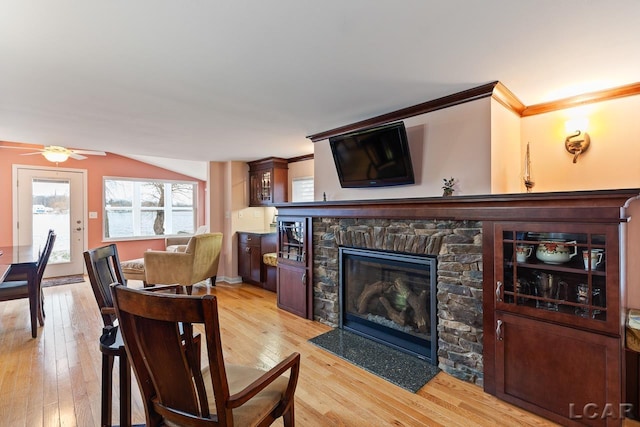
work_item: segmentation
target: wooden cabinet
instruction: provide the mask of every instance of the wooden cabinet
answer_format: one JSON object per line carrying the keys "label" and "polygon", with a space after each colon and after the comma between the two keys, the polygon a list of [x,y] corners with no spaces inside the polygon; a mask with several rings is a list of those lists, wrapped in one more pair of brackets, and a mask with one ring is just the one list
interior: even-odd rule
{"label": "wooden cabinet", "polygon": [[565,425],[572,423],[592,425],[620,425],[619,413],[621,400],[620,373],[620,339],[603,335],[519,316],[504,312],[497,312],[496,317],[499,328],[499,336],[496,348],[496,366],[497,396],[508,401]]}
{"label": "wooden cabinet", "polygon": [[266,287],[267,277],[266,267],[262,261],[263,254],[271,252],[276,252],[277,241],[277,233],[271,233],[238,232],[238,272],[244,281],[250,283]]}
{"label": "wooden cabinet", "polygon": [[278,217],[278,233],[277,300],[278,307],[302,317],[312,319],[313,314],[312,305],[312,287],[310,253],[310,230],[311,222],[310,218],[294,217]]}
{"label": "wooden cabinet", "polygon": [[[624,409],[623,402],[622,353],[623,345],[620,317],[622,311],[619,272],[618,224],[507,222],[498,222],[493,225],[494,285],[491,293],[493,301],[493,345],[488,354],[493,354],[495,363],[495,395],[562,424],[619,425]],[[593,264],[590,260],[591,253],[595,254]]]}
{"label": "wooden cabinet", "polygon": [[269,206],[275,203],[288,202],[288,161],[284,159],[272,157],[248,163],[249,167],[249,206],[254,207],[265,206]]}

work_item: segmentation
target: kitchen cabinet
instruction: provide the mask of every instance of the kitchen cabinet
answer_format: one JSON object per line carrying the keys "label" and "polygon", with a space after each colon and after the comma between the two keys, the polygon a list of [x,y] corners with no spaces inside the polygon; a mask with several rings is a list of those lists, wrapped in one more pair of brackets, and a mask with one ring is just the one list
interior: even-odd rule
{"label": "kitchen cabinet", "polygon": [[249,167],[249,207],[269,206],[275,203],[288,202],[288,161],[284,159],[272,157],[248,163]]}
{"label": "kitchen cabinet", "polygon": [[278,225],[277,304],[279,308],[309,319],[313,319],[312,300],[312,284],[310,258],[310,248],[311,222],[310,218],[298,217],[278,217]]}
{"label": "kitchen cabinet", "polygon": [[238,273],[245,282],[258,285],[267,288],[267,272],[266,267],[263,262],[263,255],[266,253],[275,252],[277,244],[277,233],[238,232]]}

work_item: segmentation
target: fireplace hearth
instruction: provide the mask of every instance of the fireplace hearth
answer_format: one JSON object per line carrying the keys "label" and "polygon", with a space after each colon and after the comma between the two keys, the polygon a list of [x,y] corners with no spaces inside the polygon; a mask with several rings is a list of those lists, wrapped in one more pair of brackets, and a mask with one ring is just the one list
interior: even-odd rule
{"label": "fireplace hearth", "polygon": [[339,247],[340,285],[340,327],[426,360],[433,365],[437,364],[436,262],[435,257],[357,248]]}

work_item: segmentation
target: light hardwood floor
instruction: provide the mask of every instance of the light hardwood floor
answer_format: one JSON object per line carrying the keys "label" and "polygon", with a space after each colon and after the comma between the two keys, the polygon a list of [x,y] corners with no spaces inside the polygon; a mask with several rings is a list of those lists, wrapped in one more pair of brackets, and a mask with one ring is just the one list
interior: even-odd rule
{"label": "light hardwood floor", "polygon": [[[296,396],[296,420],[298,426],[515,426],[550,426],[555,424],[503,402],[483,392],[481,388],[458,380],[442,372],[415,394],[411,393],[357,367],[309,343],[308,339],[330,330],[327,326],[300,318],[276,308],[275,294],[250,285],[231,285],[220,283],[214,288],[196,288],[197,293],[208,292],[217,295],[225,357],[228,362],[269,368],[294,350],[302,354],[300,376]],[[87,282],[44,289],[47,318],[36,339],[31,339],[27,300],[0,302],[0,426],[98,426],[100,417],[100,380],[101,356],[97,343],[102,324],[90,286]],[[134,379],[133,423],[145,423],[142,408]],[[114,422],[118,421],[118,395],[114,399]],[[117,391],[117,364],[114,370],[114,386]]]}

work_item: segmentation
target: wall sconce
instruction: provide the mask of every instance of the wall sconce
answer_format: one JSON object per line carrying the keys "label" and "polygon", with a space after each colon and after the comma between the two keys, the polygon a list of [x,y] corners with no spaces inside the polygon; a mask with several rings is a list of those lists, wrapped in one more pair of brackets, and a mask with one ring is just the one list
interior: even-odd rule
{"label": "wall sconce", "polygon": [[567,151],[573,155],[573,163],[576,163],[578,156],[586,151],[590,145],[590,137],[585,131],[588,125],[588,119],[573,119],[575,120],[570,120],[565,123],[565,129],[570,135],[565,138],[565,147]]}

